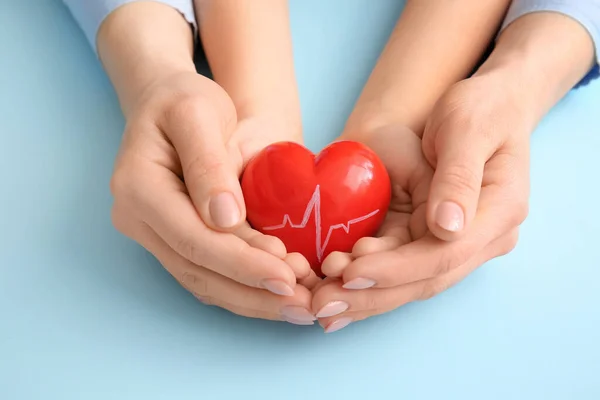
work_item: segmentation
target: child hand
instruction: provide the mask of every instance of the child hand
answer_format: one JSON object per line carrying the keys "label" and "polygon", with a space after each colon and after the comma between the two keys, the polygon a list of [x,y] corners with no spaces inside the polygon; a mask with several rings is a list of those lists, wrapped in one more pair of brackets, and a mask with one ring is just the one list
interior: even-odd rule
{"label": "child hand", "polygon": [[238,178],[244,165],[254,154],[274,140],[301,140],[300,134],[283,129],[266,120],[252,119],[237,121],[235,109],[228,95],[214,82],[193,72],[182,72],[159,80],[148,87],[128,113],[126,130],[111,185],[115,199],[113,218],[116,228],[149,250],[179,282],[198,297],[240,315],[310,324],[314,319],[310,312],[311,295],[308,289],[295,282],[314,275],[305,259],[297,254],[287,254],[282,241],[251,229],[245,221],[245,208]]}
{"label": "child hand", "polygon": [[[392,199],[383,224],[375,238],[369,237],[361,239],[355,244],[351,253],[333,252],[323,262],[322,271],[328,277],[318,284],[314,291],[313,306],[320,323],[328,333],[345,327],[348,323],[370,317],[376,314],[392,310],[410,299],[416,299],[420,294],[411,286],[386,289],[371,289],[370,275],[347,277],[356,271],[355,263],[358,267],[365,268],[365,264],[360,261],[372,254],[385,254],[402,248],[415,240],[423,238],[428,232],[426,217],[427,199],[433,171],[426,161],[421,149],[421,139],[408,128],[401,126],[387,126],[373,131],[342,135],[343,139],[357,140],[363,142],[376,152],[388,170],[392,187]],[[393,274],[395,269],[383,264],[373,264],[373,269],[376,274]],[[358,290],[361,286],[365,290]]]}

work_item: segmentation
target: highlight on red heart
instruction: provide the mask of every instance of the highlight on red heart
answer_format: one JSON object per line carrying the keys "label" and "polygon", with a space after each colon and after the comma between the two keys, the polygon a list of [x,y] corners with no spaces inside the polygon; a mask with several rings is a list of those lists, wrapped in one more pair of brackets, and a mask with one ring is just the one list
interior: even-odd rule
{"label": "highlight on red heart", "polygon": [[385,217],[391,198],[391,188],[389,176],[383,163],[373,151],[362,143],[351,141],[338,141],[329,145],[316,155],[302,145],[292,142],[279,142],[266,147],[250,161],[243,172],[241,183],[247,210],[247,219],[252,227],[261,232],[281,239],[289,252],[298,252],[305,256],[316,273],[321,276],[321,262],[333,251],[349,252],[360,238],[375,235]]}

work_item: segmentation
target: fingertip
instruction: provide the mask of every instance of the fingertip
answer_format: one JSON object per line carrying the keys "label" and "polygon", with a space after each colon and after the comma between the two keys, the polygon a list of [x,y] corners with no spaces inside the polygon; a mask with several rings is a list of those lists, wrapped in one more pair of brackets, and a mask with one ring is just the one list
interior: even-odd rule
{"label": "fingertip", "polygon": [[319,324],[324,328],[324,333],[328,334],[333,333],[347,327],[350,324],[355,321],[349,317],[339,316],[334,318],[331,318],[331,322],[326,323],[324,322]]}
{"label": "fingertip", "polygon": [[285,257],[281,258],[278,258],[259,249],[252,249],[255,251],[262,252],[264,259],[263,267],[268,265],[268,269],[264,270],[259,276],[261,279],[258,286],[280,295],[287,296],[293,296],[295,291],[298,287],[296,274],[292,266],[288,263],[286,261]]}
{"label": "fingertip", "polygon": [[309,277],[311,272],[313,272],[306,258],[299,253],[295,252],[294,253],[290,253],[282,257],[286,263],[290,266],[294,273],[297,279],[304,279]]}
{"label": "fingertip", "polygon": [[242,260],[255,254],[261,256],[255,260],[256,269],[249,265],[239,265],[243,270],[252,275],[246,280],[252,286],[265,289],[275,294],[283,296],[293,296],[294,292],[297,287],[297,279],[290,265],[283,260],[278,258],[259,249],[253,248],[248,246],[249,253],[243,256]]}
{"label": "fingertip", "polygon": [[341,277],[345,268],[352,262],[353,258],[351,254],[343,252],[336,251],[329,254],[322,263],[321,270],[324,275],[331,278],[337,278]]}
{"label": "fingertip", "polygon": [[267,252],[280,259],[285,260],[287,253],[285,246],[281,240],[273,236],[269,236],[260,234],[257,234],[245,240],[249,245],[253,247]]}
{"label": "fingertip", "polygon": [[298,283],[303,286],[307,288],[310,291],[315,290],[322,281],[322,279],[317,276],[315,272],[311,270],[308,276],[308,277],[299,280]]}
{"label": "fingertip", "polygon": [[310,289],[313,294],[314,295],[318,293],[320,294],[320,289],[325,286],[330,284],[333,282],[339,282],[339,279],[326,277],[322,279],[317,276],[318,282]]}
{"label": "fingertip", "polygon": [[344,289],[349,290],[360,290],[370,288],[374,286],[381,287],[385,287],[390,277],[399,272],[393,261],[399,255],[395,249],[390,251],[380,252],[371,254],[355,259],[343,272],[341,279],[341,284]]}
{"label": "fingertip", "polygon": [[261,284],[262,288],[267,290],[274,294],[281,296],[291,297],[295,295],[294,287],[283,281],[275,279],[264,279]]}
{"label": "fingertip", "polygon": [[344,300],[344,297],[339,294],[344,291],[341,286],[342,282],[338,279],[326,278],[321,281],[318,284],[312,291],[313,292],[311,305],[314,312],[317,313],[326,305],[333,300]]}
{"label": "fingertip", "polygon": [[357,258],[374,253],[384,251],[388,251],[393,249],[399,246],[401,242],[398,238],[390,236],[380,237],[381,238],[369,237],[362,238],[358,241],[357,241],[352,250],[352,257]]}

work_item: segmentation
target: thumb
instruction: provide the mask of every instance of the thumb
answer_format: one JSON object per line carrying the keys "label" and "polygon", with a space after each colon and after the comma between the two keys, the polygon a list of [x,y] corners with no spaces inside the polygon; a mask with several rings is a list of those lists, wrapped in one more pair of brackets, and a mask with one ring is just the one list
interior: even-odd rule
{"label": "thumb", "polygon": [[225,144],[233,129],[232,119],[221,118],[213,107],[193,102],[182,108],[182,112],[171,112],[165,129],[178,154],[181,164],[185,183],[195,207],[206,225],[212,229],[229,231],[239,226],[246,218],[243,198],[236,167],[230,157]]}
{"label": "thumb", "polygon": [[[437,125],[440,129],[436,132],[425,132],[423,143],[425,153],[433,153],[433,157],[427,157],[435,160],[435,170],[430,189],[427,210],[427,221],[429,229],[434,235],[443,240],[456,240],[466,230],[476,214],[482,183],[485,165],[493,150],[489,138],[480,132],[475,132],[461,124],[446,124]],[[425,146],[430,142],[432,146]]]}

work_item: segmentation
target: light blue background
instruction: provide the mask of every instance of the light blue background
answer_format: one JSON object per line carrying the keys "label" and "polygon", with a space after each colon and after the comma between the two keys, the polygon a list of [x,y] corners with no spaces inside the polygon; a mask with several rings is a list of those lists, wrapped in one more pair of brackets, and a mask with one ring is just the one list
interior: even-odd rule
{"label": "light blue background", "polygon": [[[0,0],[0,286],[0,400],[61,399],[362,399],[600,399],[600,288],[598,154],[600,147],[600,82],[571,94],[542,122],[533,139],[531,212],[517,248],[511,255],[488,263],[455,288],[438,297],[349,327],[330,336],[317,328],[243,319],[202,305],[180,288],[144,250],[111,228],[108,184],[123,125],[114,93],[78,27],[58,0]],[[340,131],[341,127],[403,5],[396,0],[292,0],[293,33],[308,145],[316,151]]]}

